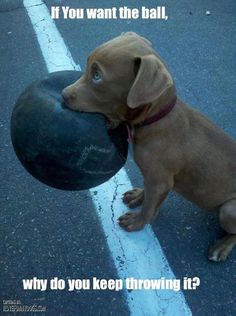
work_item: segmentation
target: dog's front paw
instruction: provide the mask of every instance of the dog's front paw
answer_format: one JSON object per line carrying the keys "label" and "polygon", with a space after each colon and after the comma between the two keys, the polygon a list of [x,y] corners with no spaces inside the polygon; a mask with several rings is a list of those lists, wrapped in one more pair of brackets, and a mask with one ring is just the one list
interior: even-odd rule
{"label": "dog's front paw", "polygon": [[144,199],[144,190],[139,188],[135,188],[132,190],[128,191],[123,194],[123,202],[129,206],[127,207],[134,208],[138,206],[141,205]]}
{"label": "dog's front paw", "polygon": [[126,213],[120,217],[119,216],[118,222],[121,227],[126,230],[130,232],[133,231],[141,230],[144,227],[146,223],[145,219],[143,216],[141,212],[128,212]]}
{"label": "dog's front paw", "polygon": [[232,249],[233,248],[231,244],[226,241],[229,241],[225,238],[223,238],[219,240],[211,247],[210,248],[208,254],[208,259],[215,262],[222,262],[226,260]]}

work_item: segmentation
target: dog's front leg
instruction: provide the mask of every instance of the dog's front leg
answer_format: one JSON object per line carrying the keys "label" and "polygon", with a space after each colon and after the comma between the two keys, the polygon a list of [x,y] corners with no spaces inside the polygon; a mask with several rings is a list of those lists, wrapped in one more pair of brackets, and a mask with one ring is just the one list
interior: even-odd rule
{"label": "dog's front leg", "polygon": [[173,186],[173,176],[165,173],[158,170],[153,173],[149,171],[148,174],[144,180],[144,199],[141,211],[137,212],[128,212],[121,216],[118,220],[119,225],[123,228],[128,231],[133,231],[142,229],[145,225],[151,222],[158,214],[160,205],[163,201]]}

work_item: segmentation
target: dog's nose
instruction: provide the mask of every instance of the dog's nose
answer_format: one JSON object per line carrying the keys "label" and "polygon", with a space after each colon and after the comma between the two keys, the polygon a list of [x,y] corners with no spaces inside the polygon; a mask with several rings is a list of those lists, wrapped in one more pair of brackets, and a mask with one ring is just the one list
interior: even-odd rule
{"label": "dog's nose", "polygon": [[76,94],[67,88],[65,88],[61,91],[63,92],[61,93],[63,98],[66,103],[67,103],[72,100],[75,99],[76,95]]}

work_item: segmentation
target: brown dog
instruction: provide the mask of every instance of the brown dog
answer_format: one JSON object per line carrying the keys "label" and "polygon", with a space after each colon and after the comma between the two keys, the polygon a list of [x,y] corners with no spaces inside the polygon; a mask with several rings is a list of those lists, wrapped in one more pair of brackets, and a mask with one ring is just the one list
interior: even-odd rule
{"label": "brown dog", "polygon": [[160,206],[170,190],[175,190],[201,207],[212,210],[218,209],[220,224],[228,234],[209,249],[209,259],[216,261],[224,261],[236,243],[236,143],[221,130],[202,115],[187,105],[176,96],[176,90],[172,77],[161,59],[151,46],[149,41],[130,31],[98,47],[89,57],[85,74],[77,81],[63,90],[62,94],[69,108],[80,111],[104,113],[114,127],[122,122],[127,122],[133,129],[134,158],[144,176],[144,189],[134,189],[124,194],[123,200],[130,208],[143,204],[140,212],[128,212],[119,218],[119,224],[127,231],[139,230],[158,216]]}

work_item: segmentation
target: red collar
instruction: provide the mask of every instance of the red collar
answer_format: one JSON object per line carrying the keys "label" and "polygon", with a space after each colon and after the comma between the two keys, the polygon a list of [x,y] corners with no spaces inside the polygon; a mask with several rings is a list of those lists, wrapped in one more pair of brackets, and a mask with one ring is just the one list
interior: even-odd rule
{"label": "red collar", "polygon": [[149,125],[160,120],[164,117],[173,109],[176,104],[177,98],[177,96],[175,96],[161,111],[150,117],[146,119],[142,122],[134,125],[136,127],[140,127],[144,126]]}

